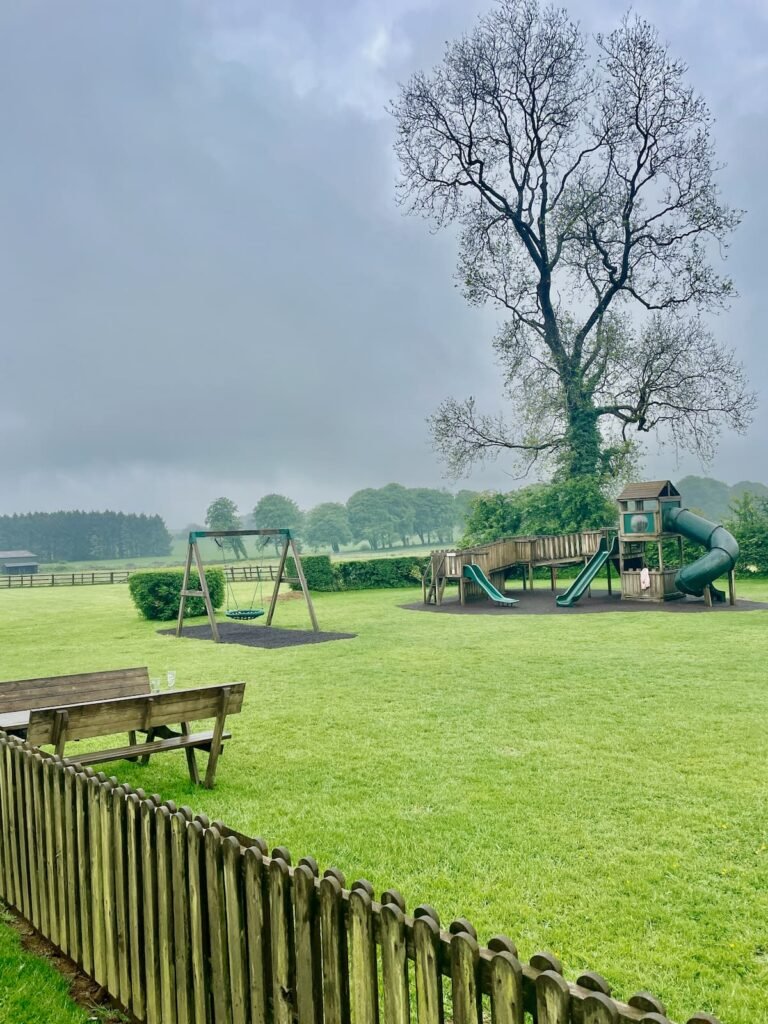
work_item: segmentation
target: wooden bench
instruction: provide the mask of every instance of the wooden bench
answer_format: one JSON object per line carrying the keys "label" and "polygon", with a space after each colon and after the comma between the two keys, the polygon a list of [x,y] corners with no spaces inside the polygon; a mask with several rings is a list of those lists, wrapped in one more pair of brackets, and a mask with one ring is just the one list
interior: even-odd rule
{"label": "wooden bench", "polygon": [[0,682],[0,729],[23,735],[28,724],[30,709],[60,706],[150,693],[149,673],[145,666],[79,674]]}
{"label": "wooden bench", "polygon": [[[31,710],[27,729],[27,741],[36,746],[53,744],[56,753],[63,757],[66,742],[126,732],[133,735],[137,732],[146,732],[146,741],[122,747],[91,751],[68,758],[71,762],[85,766],[115,760],[140,758],[144,764],[153,754],[176,750],[185,750],[190,778],[194,784],[201,784],[195,757],[196,748],[210,752],[203,786],[212,789],[223,742],[232,736],[224,730],[227,716],[241,711],[245,686],[242,682],[97,701]],[[190,722],[215,718],[214,730],[191,733]],[[179,725],[179,731],[172,730],[173,725]]]}

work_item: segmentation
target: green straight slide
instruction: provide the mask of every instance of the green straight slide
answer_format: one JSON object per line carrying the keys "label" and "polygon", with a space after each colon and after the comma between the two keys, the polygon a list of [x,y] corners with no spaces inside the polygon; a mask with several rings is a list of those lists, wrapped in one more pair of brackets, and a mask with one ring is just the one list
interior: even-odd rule
{"label": "green straight slide", "polygon": [[556,604],[560,607],[570,607],[582,597],[599,571],[609,559],[618,553],[618,536],[611,538],[602,537],[598,549],[573,582],[564,593],[556,598]]}
{"label": "green straight slide", "polygon": [[464,566],[463,574],[465,578],[469,579],[481,587],[490,599],[492,601],[497,604],[507,606],[513,606],[519,603],[517,599],[511,598],[504,595],[496,588],[486,576],[481,568],[476,564],[472,563]]}

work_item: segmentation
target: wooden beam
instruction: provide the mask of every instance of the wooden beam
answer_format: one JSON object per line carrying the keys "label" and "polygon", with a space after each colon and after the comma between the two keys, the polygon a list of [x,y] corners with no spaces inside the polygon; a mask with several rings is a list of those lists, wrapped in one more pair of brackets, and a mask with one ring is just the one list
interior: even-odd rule
{"label": "wooden beam", "polygon": [[178,617],[176,631],[176,637],[182,636],[184,614],[188,588],[192,556],[192,545],[191,541],[188,545],[187,555],[182,583]]}
{"label": "wooden beam", "polygon": [[218,626],[215,618],[215,614],[211,600],[204,567],[197,542],[197,540],[193,540],[191,546],[199,576],[202,594],[211,628],[213,638],[216,643],[221,642]]}
{"label": "wooden beam", "polygon": [[286,529],[270,528],[263,529],[216,530],[208,531],[192,531],[190,534],[190,544],[195,540],[209,538],[256,536],[268,536],[273,537],[277,536],[290,537],[290,530]]}
{"label": "wooden beam", "polygon": [[301,587],[306,603],[313,629],[315,632],[319,631],[319,627],[310,593],[305,576],[300,556],[293,538],[289,538],[287,542],[291,550]]}
{"label": "wooden beam", "polygon": [[289,548],[289,540],[286,536],[280,557],[278,570],[276,575],[275,582],[266,619],[266,627],[271,625],[276,606],[279,590],[284,574],[286,560]]}

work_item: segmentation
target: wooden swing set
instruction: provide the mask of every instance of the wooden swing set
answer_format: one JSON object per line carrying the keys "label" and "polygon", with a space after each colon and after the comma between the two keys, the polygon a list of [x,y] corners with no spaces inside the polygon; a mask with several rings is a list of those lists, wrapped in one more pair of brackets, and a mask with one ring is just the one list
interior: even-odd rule
{"label": "wooden swing set", "polygon": [[[314,632],[319,631],[319,627],[297,547],[289,529],[247,529],[242,530],[226,530],[192,531],[189,535],[187,556],[182,584],[176,632],[177,637],[182,636],[185,607],[187,599],[196,597],[203,598],[214,641],[220,643],[221,639],[210,594],[198,541],[207,538],[213,539],[223,552],[226,538],[254,536],[274,538],[282,538],[282,548],[266,619],[266,626],[271,626],[281,583],[299,584],[305,600]],[[239,607],[232,591],[231,582],[224,566],[228,594],[232,593],[231,606],[224,611],[227,617],[236,620],[250,620],[264,615],[264,609],[254,607],[256,594],[255,590],[249,607]],[[189,584],[193,561],[198,573],[200,585],[200,590],[189,590]],[[285,575],[286,560],[289,554],[293,557],[297,576]]]}

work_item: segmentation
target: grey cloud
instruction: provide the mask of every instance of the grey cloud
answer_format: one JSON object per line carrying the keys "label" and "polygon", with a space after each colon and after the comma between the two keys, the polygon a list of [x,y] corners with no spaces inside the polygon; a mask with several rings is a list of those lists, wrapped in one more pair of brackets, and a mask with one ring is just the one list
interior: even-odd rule
{"label": "grey cloud", "polygon": [[[0,168],[0,307],[3,319],[0,471],[16,485],[1,492],[0,511],[88,504],[158,509],[177,523],[193,517],[224,487],[246,505],[278,485],[306,504],[388,481],[440,483],[440,471],[428,446],[424,418],[444,395],[473,393],[491,408],[498,400],[490,343],[496,321],[492,311],[468,310],[453,285],[454,246],[448,233],[435,234],[394,207],[391,129],[382,101],[409,72],[438,58],[443,40],[471,25],[474,9],[452,2],[293,4],[265,20],[258,5],[165,3],[30,3],[0,12],[0,124],[5,152]],[[647,11],[691,63],[692,73],[716,108],[725,194],[750,212],[731,249],[731,269],[744,297],[714,326],[737,347],[761,387],[766,365],[763,325],[767,314],[760,255],[768,226],[762,187],[768,146],[764,22],[757,7],[746,2],[724,38],[712,35],[702,19],[704,4],[688,5],[698,25],[695,37],[674,13],[655,3]],[[727,438],[713,470],[728,479],[768,474],[760,442],[768,425],[764,403],[749,439]],[[501,462],[468,484],[510,486]],[[616,19],[613,6],[577,4],[594,21]],[[741,96],[734,94],[727,66],[733,53],[741,58]],[[648,459],[655,472],[671,464],[669,454]]]}

